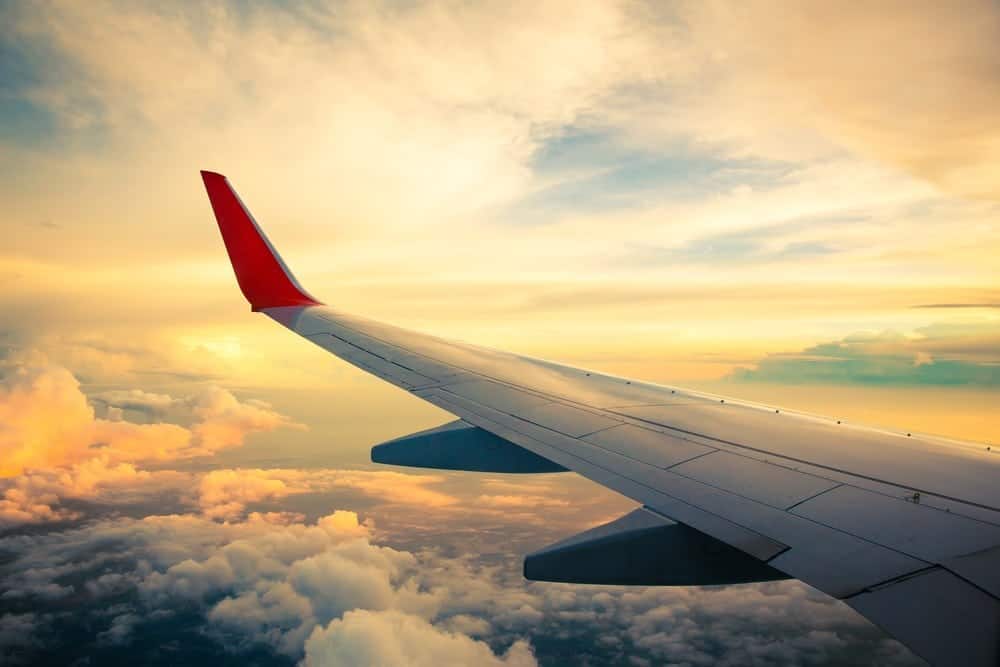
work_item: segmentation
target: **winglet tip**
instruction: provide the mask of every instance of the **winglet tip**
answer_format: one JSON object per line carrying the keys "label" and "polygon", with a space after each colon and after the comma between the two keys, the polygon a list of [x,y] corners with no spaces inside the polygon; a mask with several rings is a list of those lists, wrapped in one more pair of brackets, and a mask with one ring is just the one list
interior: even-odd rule
{"label": "winglet tip", "polygon": [[323,305],[300,286],[244,206],[225,176],[213,171],[201,170],[201,174],[240,288],[249,302],[253,311],[285,306],[309,306]]}

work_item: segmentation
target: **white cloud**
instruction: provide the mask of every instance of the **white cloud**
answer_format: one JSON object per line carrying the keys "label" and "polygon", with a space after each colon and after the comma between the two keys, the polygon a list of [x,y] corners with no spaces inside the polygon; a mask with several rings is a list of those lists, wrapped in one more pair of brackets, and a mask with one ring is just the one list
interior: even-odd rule
{"label": "white cloud", "polygon": [[99,643],[111,645],[120,645],[128,643],[132,632],[134,628],[142,619],[136,614],[132,613],[125,613],[114,617],[109,628],[96,636]]}
{"label": "white cloud", "polygon": [[[524,641],[537,638],[563,655],[583,652],[615,664],[634,658],[658,664],[736,665],[762,661],[803,664],[878,662],[889,665],[914,665],[919,661],[845,606],[797,582],[709,588],[627,588],[528,583],[520,579],[515,554],[502,566],[485,564],[475,556],[445,557],[435,552],[409,553],[374,543],[371,526],[351,512],[336,512],[311,523],[287,514],[255,515],[222,523],[194,515],[151,516],[144,519],[101,520],[81,527],[47,534],[0,537],[0,550],[18,555],[0,569],[0,588],[17,592],[19,602],[44,611],[52,585],[68,587],[85,603],[76,620],[98,628],[102,642],[131,641],[148,626],[155,633],[158,613],[196,609],[205,620],[201,632],[237,652],[265,647],[313,665],[338,660],[353,664],[533,664],[532,651]],[[463,533],[441,549],[464,546]],[[109,599],[117,605],[104,614]]]}
{"label": "white cloud", "polygon": [[[61,467],[98,459],[110,463],[132,463],[151,460],[170,460],[204,455],[240,445],[248,434],[295,424],[260,402],[240,402],[229,392],[218,387],[208,387],[189,399],[175,400],[165,396],[155,396],[156,400],[188,426],[166,422],[142,423],[98,418],[74,375],[66,369],[37,356],[10,360],[0,370],[0,416],[6,426],[0,434],[1,472],[6,475],[17,474],[29,469]],[[122,400],[120,405],[105,397],[105,404],[115,407],[128,406],[133,399]],[[51,414],[60,414],[60,419],[52,419]],[[142,401],[152,395],[142,395]]]}
{"label": "white cloud", "polygon": [[[96,637],[100,645],[128,643],[137,625],[153,611],[194,604],[203,609],[210,633],[235,649],[262,644],[291,656],[302,656],[306,640],[317,628],[313,643],[319,651],[325,636],[340,626],[327,625],[358,609],[398,614],[405,630],[443,637],[433,650],[439,660],[453,654],[458,665],[467,656],[493,656],[488,647],[463,635],[433,629],[428,621],[439,614],[448,589],[421,584],[415,555],[371,543],[371,529],[352,512],[337,511],[309,524],[289,516],[252,514],[244,520],[219,523],[196,516],[154,516],[141,520],[103,521],[46,538],[12,537],[0,539],[0,548],[22,550],[32,543],[39,548],[0,578],[8,599],[21,598],[35,605],[75,592],[73,587],[56,584],[55,579],[76,579],[75,573],[104,570],[106,574],[79,583],[80,591],[96,599],[123,599],[127,591],[135,603],[115,613]],[[509,652],[500,664],[526,665],[531,651],[522,645]],[[124,571],[107,571],[124,563],[130,564]],[[351,622],[344,631],[355,634],[358,628]]]}
{"label": "white cloud", "polygon": [[205,515],[216,518],[233,518],[242,514],[248,504],[277,499],[294,494],[329,491],[340,488],[354,489],[386,503],[418,506],[427,509],[440,509],[455,505],[457,498],[431,487],[443,481],[440,475],[410,474],[379,470],[297,469],[223,469],[208,472],[201,477],[199,489],[199,503]]}
{"label": "white cloud", "polygon": [[36,632],[39,626],[45,622],[44,615],[30,612],[26,613],[8,613],[0,614],[0,657],[6,664],[22,664],[25,652],[39,645],[39,639]]}
{"label": "white cloud", "polygon": [[[103,397],[110,418],[99,418],[74,376],[66,369],[50,363],[40,354],[14,356],[0,367],[0,450],[0,524],[33,523],[75,518],[74,511],[58,507],[62,498],[94,499],[113,490],[119,504],[135,495],[149,497],[167,488],[180,486],[190,475],[167,470],[151,472],[138,466],[149,461],[174,461],[212,454],[242,444],[248,434],[296,425],[261,402],[241,402],[226,390],[212,386],[185,400],[137,392]],[[185,425],[166,421],[139,423],[123,420],[125,407],[133,411],[139,405],[149,407],[153,416],[168,415]],[[243,492],[260,494],[262,490],[251,488]]]}
{"label": "white cloud", "polygon": [[465,635],[444,631],[419,617],[394,611],[377,612],[362,610],[349,612],[341,619],[333,621],[325,628],[315,630],[306,643],[303,664],[309,667],[333,667],[394,665],[400,667],[458,667],[466,665],[525,667],[538,665],[529,646],[523,642],[517,642],[502,656],[496,656],[486,643],[474,640]]}

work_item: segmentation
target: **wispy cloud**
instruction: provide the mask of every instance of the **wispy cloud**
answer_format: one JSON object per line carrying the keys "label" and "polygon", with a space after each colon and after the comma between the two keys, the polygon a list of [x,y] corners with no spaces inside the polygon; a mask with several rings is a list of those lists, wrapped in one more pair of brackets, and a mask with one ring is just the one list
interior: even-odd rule
{"label": "wispy cloud", "polygon": [[739,369],[730,376],[732,380],[801,383],[938,386],[966,385],[993,388],[1000,387],[1000,327],[995,323],[969,323],[962,326],[926,326],[909,336],[891,331],[855,334],[842,340],[812,346],[799,352],[768,355],[753,368]]}
{"label": "wispy cloud", "polygon": [[935,303],[931,304],[921,304],[913,307],[916,308],[939,309],[993,309],[1000,308],[1000,303]]}

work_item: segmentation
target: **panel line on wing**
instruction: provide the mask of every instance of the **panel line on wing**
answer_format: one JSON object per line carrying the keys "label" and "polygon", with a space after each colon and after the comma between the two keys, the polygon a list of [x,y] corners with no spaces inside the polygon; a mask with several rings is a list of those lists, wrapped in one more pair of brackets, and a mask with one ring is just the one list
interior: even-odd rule
{"label": "panel line on wing", "polygon": [[[524,427],[539,429],[553,433],[546,442],[556,453],[535,452],[636,499],[643,497],[630,494],[613,479],[600,479],[586,473],[581,467],[595,466],[621,480],[638,486],[644,493],[723,519],[717,510],[725,506],[730,522],[735,515],[743,518],[736,526],[793,548],[780,555],[776,550],[769,557],[782,559],[778,568],[808,581],[837,598],[861,590],[864,573],[881,574],[883,579],[926,566],[925,562],[892,548],[833,527],[808,520],[804,523],[795,523],[796,515],[668,471],[659,470],[660,475],[673,475],[674,482],[645,475],[624,476],[612,463],[614,458],[628,458],[621,454],[605,451],[608,463],[600,463],[592,456],[585,456],[574,449],[585,446],[603,451],[580,440],[559,435],[564,440],[575,443],[573,451],[554,444],[551,438],[559,434],[499,412],[499,417],[513,420],[512,424],[520,424],[522,428],[502,427],[497,434],[533,450],[539,442]],[[495,410],[457,396],[448,396],[443,407],[474,423]],[[695,520],[683,515],[675,506],[667,515],[700,530],[706,529]],[[782,542],[782,536],[759,532],[762,527],[773,528],[788,536],[797,536],[795,543]],[[663,492],[682,480],[692,485],[680,497],[674,489],[668,494]],[[699,504],[692,504],[692,493],[697,493],[697,488],[714,491],[714,495],[701,493]],[[560,460],[560,455],[570,455],[577,462]],[[495,426],[478,424],[491,431]],[[816,549],[821,542],[824,546],[821,552]],[[529,438],[532,442],[524,443],[523,438]],[[460,406],[468,402],[464,412]],[[785,518],[775,523],[779,515]],[[649,501],[655,508],[657,501]],[[652,470],[657,468],[644,464]]]}
{"label": "panel line on wing", "polygon": [[822,495],[835,490],[844,484],[837,484],[837,485],[827,489],[822,490],[815,494],[799,501],[793,505],[790,506],[784,509],[790,512],[797,507],[802,504],[810,501]]}
{"label": "panel line on wing", "polygon": [[736,442],[730,440],[669,425],[664,423],[610,410],[608,411],[621,416],[631,418],[644,423],[731,446],[790,461],[820,469],[909,491],[919,493],[994,512],[1000,512],[1000,508],[932,491],[927,489],[904,485],[884,479],[859,473],[828,465],[807,460]]}
{"label": "panel line on wing", "polygon": [[[446,396],[439,392],[428,392],[420,394],[428,401],[504,438],[512,441],[536,453],[633,499],[644,498],[641,502],[661,508],[665,501],[670,504],[673,511],[658,510],[664,515],[727,542],[756,557],[766,561],[788,550],[788,546],[754,530],[633,479],[574,452],[540,440],[496,421],[481,411],[474,411],[451,399],[461,399],[456,396]],[[713,525],[707,525],[704,520],[709,518]],[[732,533],[733,529],[740,531],[739,536]],[[487,411],[492,410],[485,406],[479,406]],[[568,436],[561,436],[574,441]]]}
{"label": "panel line on wing", "polygon": [[[674,475],[676,481],[684,480],[720,495],[712,503],[704,504],[711,497],[702,495],[700,504],[693,504],[690,497],[678,496],[674,490],[667,494],[662,489],[672,488],[671,484],[643,478],[648,476],[625,476],[613,467],[554,444],[551,440],[547,440],[545,450],[536,452],[616,490],[655,507],[659,504],[655,499],[661,498],[719,519],[725,518],[715,510],[723,506],[732,509],[726,522],[732,522],[734,514],[753,521],[760,526],[769,526],[789,535],[798,535],[797,543],[783,543],[780,536],[768,535],[742,520],[734,525],[792,549],[775,550],[765,558],[758,553],[754,554],[763,559],[783,559],[776,566],[794,576],[807,579],[814,585],[837,597],[860,590],[867,581],[857,578],[867,572],[884,575],[880,580],[924,567],[926,563],[884,545],[876,543],[838,529],[808,520],[795,529],[760,514],[763,509],[794,521],[795,516],[784,511],[680,475]],[[474,423],[487,421],[478,425],[489,430],[497,429],[497,422],[484,415],[494,412],[491,408],[448,395],[442,402],[432,401]],[[528,432],[500,425],[497,434],[534,450],[540,443]],[[678,507],[671,505],[672,511],[666,511],[667,516],[709,533],[696,517],[686,516]],[[654,500],[649,501],[628,493],[615,479],[637,485]],[[589,465],[612,475],[612,479],[595,477],[586,470]],[[527,422],[499,413],[525,426],[541,428]],[[620,454],[605,452],[608,457],[626,458]],[[585,445],[582,441],[562,436],[566,440]],[[741,503],[734,503],[740,497],[746,511],[740,509]],[[577,461],[559,460],[568,455]],[[815,550],[820,543],[824,545],[821,551]],[[812,527],[804,533],[800,532],[808,526]],[[661,475],[673,474],[660,470]],[[472,405],[462,407],[465,401]]]}

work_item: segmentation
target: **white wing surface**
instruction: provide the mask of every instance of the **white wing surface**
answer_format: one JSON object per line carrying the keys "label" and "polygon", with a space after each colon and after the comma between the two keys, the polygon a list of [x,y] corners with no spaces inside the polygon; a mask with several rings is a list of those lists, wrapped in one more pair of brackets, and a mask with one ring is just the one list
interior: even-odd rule
{"label": "white wing surface", "polygon": [[[408,465],[426,455],[440,467],[488,471],[497,458],[517,458],[518,472],[571,470],[643,504],[643,511],[537,554],[538,572],[553,558],[563,558],[578,581],[635,583],[721,583],[793,577],[847,603],[930,662],[941,665],[997,665],[1000,654],[1000,456],[985,446],[872,428],[673,387],[640,382],[430,336],[337,311],[319,303],[299,286],[223,176],[203,171],[206,187],[241,288],[253,307],[336,356],[457,416],[463,422],[413,436]],[[381,455],[388,462],[408,445],[397,441]],[[624,552],[623,565],[608,565]],[[615,574],[631,568],[633,579]]]}

